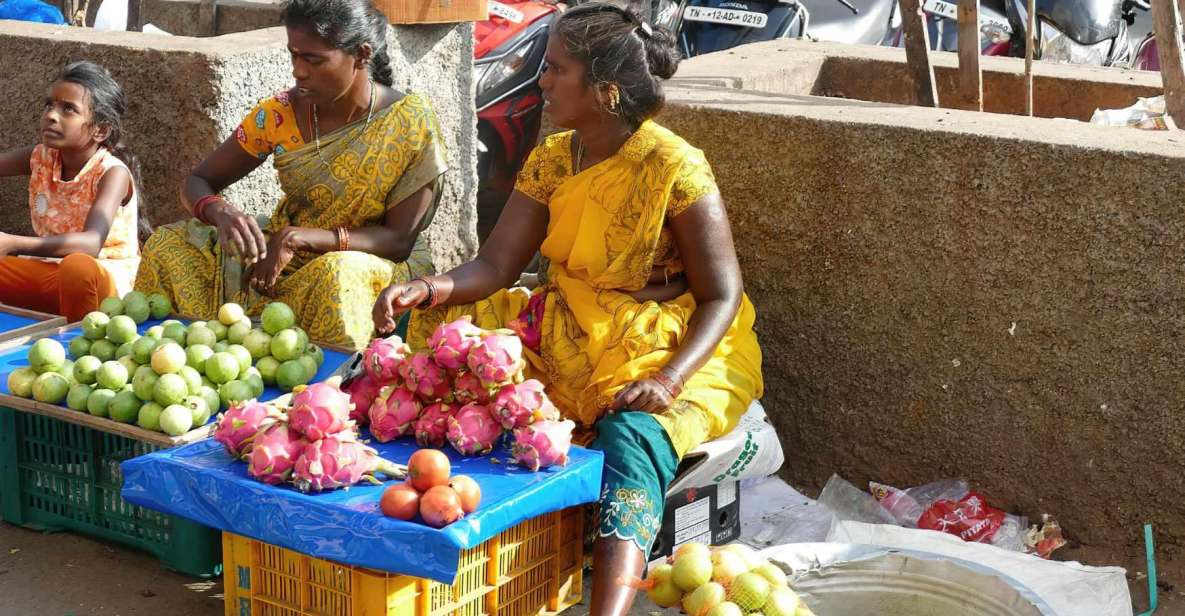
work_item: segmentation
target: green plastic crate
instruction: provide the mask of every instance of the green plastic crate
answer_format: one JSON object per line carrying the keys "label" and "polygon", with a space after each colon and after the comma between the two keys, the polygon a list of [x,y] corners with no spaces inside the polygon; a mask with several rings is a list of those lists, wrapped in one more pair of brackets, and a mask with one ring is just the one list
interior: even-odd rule
{"label": "green plastic crate", "polygon": [[4,494],[0,508],[4,520],[17,525],[42,530],[66,530],[144,550],[158,556],[166,567],[188,575],[207,577],[221,574],[221,533],[190,521],[129,504],[121,498],[120,462],[158,450],[156,446],[48,417],[0,407],[0,493]]}

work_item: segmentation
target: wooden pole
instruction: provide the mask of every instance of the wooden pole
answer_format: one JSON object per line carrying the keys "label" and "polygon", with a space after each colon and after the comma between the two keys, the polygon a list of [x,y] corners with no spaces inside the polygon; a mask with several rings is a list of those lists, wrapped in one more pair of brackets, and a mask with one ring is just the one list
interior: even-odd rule
{"label": "wooden pole", "polygon": [[1177,126],[1185,126],[1185,59],[1182,52],[1182,21],[1180,4],[1171,0],[1152,1],[1153,24],[1157,44],[1167,112]]}
{"label": "wooden pole", "polygon": [[967,110],[983,111],[983,99],[982,76],[980,63],[981,45],[981,34],[979,20],[979,0],[959,0],[958,11],[958,29],[959,83],[960,97]]}
{"label": "wooden pole", "polygon": [[917,106],[938,107],[938,99],[933,68],[929,56],[930,46],[925,15],[921,9],[920,0],[899,0],[899,5],[902,12],[907,60],[914,84]]}
{"label": "wooden pole", "polygon": [[1033,117],[1034,111],[1033,59],[1035,54],[1034,43],[1036,39],[1035,30],[1037,26],[1035,0],[1027,0],[1027,17],[1025,54],[1025,114]]}
{"label": "wooden pole", "polygon": [[200,0],[199,7],[198,30],[201,36],[211,37],[217,35],[217,0]]}
{"label": "wooden pole", "polygon": [[143,0],[128,0],[127,27],[127,31],[142,31],[143,27],[142,12],[142,6]]}

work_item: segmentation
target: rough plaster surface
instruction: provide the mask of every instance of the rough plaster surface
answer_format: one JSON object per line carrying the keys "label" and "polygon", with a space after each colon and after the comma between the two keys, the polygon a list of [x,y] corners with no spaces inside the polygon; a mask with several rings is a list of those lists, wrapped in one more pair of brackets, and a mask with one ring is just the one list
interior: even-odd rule
{"label": "rough plaster surface", "polygon": [[476,114],[472,62],[474,51],[473,23],[442,25],[393,26],[388,41],[396,88],[413,90],[427,95],[432,102],[444,134],[449,156],[449,166],[444,193],[432,225],[428,231],[432,243],[435,265],[443,270],[459,264],[475,254],[477,249],[476,222],[477,177],[476,172]]}
{"label": "rough plaster surface", "polygon": [[[682,63],[676,82],[787,94],[810,94],[896,104],[913,104],[913,91],[903,49],[858,45],[781,40],[750,45],[723,52],[696,57]],[[1035,115],[1048,118],[1057,117],[1087,121],[1097,108],[1121,108],[1133,104],[1136,98],[1155,96],[1163,92],[1159,73],[1063,65],[1039,62],[1034,64],[1034,89]],[[984,56],[981,60],[986,112],[1023,114],[1023,59]],[[962,108],[957,96],[958,60],[954,53],[932,53],[931,58],[934,66],[940,103],[943,108]]]}
{"label": "rough plaster surface", "polygon": [[788,452],[784,473],[798,485],[819,489],[833,472],[859,483],[874,479],[903,487],[963,475],[998,506],[1030,514],[1054,513],[1071,537],[1089,545],[1138,545],[1141,524],[1154,522],[1162,555],[1174,554],[1185,540],[1180,494],[1185,482],[1174,461],[1185,440],[1179,401],[1185,399],[1182,302],[1180,247],[1185,238],[1180,179],[1185,167],[1180,134],[1153,134],[991,114],[913,108],[835,99],[675,87],[661,121],[707,152],[729,209],[746,285],[756,305],[766,384],[765,404]]}
{"label": "rough plaster surface", "polygon": [[[0,83],[6,84],[0,98],[0,145],[7,147],[36,143],[41,98],[54,74],[67,62],[86,58],[108,67],[124,88],[129,107],[125,123],[130,142],[142,161],[144,181],[142,209],[154,226],[185,216],[177,197],[178,186],[191,169],[229,134],[258,100],[292,84],[282,27],[207,38],[165,37],[134,33],[116,33],[0,21]],[[427,94],[435,105],[448,140],[451,167],[442,204],[431,231],[440,266],[449,266],[475,251],[475,143],[472,72],[472,25],[397,28],[392,34],[393,61],[403,85]],[[251,213],[270,213],[280,196],[274,170],[269,162],[225,192],[228,198]],[[29,233],[26,178],[0,179],[0,202],[12,204],[0,211],[0,228],[10,232]]]}

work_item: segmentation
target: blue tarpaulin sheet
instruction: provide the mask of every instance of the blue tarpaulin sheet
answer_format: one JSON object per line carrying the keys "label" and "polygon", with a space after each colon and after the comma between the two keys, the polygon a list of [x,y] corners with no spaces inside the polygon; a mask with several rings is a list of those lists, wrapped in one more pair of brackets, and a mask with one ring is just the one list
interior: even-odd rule
{"label": "blue tarpaulin sheet", "polygon": [[2,0],[0,4],[0,20],[11,20],[35,22],[57,25],[65,24],[66,22],[58,8],[38,0]]}
{"label": "blue tarpaulin sheet", "polygon": [[[603,459],[601,452],[572,447],[568,465],[534,472],[508,464],[509,455],[503,445],[487,457],[464,458],[449,449],[453,475],[471,475],[482,488],[483,498],[477,511],[442,529],[383,516],[378,508],[381,492],[394,481],[379,486],[362,484],[346,489],[305,495],[289,486],[269,486],[247,476],[247,464],[233,459],[216,440],[209,440],[145,455],[122,463],[123,498],[129,502],[319,558],[347,564],[452,583],[456,575],[461,551],[478,545],[518,523],[549,512],[594,501],[599,497]],[[404,464],[417,447],[411,438],[402,438],[387,444],[371,443],[385,459]]]}
{"label": "blue tarpaulin sheet", "polygon": [[0,332],[8,332],[41,322],[36,319],[4,312],[0,312]]}
{"label": "blue tarpaulin sheet", "polygon": [[[33,343],[26,344],[8,349],[0,354],[0,394],[11,395],[8,385],[8,377],[10,373],[18,368],[29,366],[27,359],[28,352]],[[327,379],[342,365],[349,359],[348,355],[329,349],[323,349],[325,359],[313,381],[315,382]],[[47,337],[60,341],[64,347],[68,347],[70,341],[81,334],[80,326],[66,333]],[[274,387],[267,387],[260,399],[264,401],[271,400],[280,396],[282,392]],[[160,324],[161,321],[150,320],[138,326],[139,333],[143,334],[152,326]],[[211,422],[216,419],[212,417]]]}

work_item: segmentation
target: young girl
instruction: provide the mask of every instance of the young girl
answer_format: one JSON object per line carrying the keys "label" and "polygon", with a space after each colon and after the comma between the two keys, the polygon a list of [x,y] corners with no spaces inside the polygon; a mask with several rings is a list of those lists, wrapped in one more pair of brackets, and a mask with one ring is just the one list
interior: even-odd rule
{"label": "young girl", "polygon": [[122,117],[126,108],[122,89],[105,69],[87,61],[67,65],[50,87],[41,116],[41,144],[0,153],[0,176],[29,175],[29,204],[35,238],[0,233],[0,303],[64,315],[73,323],[98,307],[103,299],[131,286],[139,262],[137,196],[138,163],[123,142]]}

